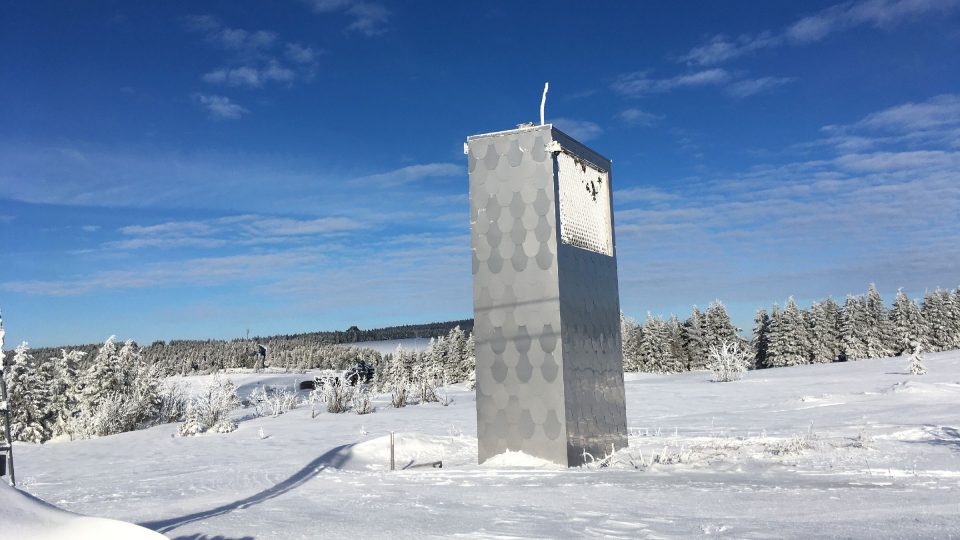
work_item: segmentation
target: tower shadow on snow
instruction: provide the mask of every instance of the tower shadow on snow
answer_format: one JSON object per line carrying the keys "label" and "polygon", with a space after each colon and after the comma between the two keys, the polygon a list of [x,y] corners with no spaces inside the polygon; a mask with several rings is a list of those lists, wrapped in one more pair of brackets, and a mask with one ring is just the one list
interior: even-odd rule
{"label": "tower shadow on snow", "polygon": [[[350,454],[349,449],[355,445],[351,443],[333,448],[310,462],[286,479],[269,488],[248,497],[210,509],[181,516],[167,519],[138,523],[138,525],[154,530],[161,533],[165,533],[195,521],[225,514],[235,510],[244,509],[264,502],[284,494],[300,486],[327,468],[338,468],[342,466]],[[196,536],[185,536],[182,538],[208,538],[202,535]]]}

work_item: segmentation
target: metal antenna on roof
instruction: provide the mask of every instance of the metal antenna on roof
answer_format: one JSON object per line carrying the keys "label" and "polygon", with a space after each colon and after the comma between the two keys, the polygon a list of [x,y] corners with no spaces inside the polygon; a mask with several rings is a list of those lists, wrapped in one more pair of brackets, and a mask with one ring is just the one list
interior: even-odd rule
{"label": "metal antenna on roof", "polygon": [[544,86],[540,108],[540,125],[545,125],[545,106],[547,94],[549,86],[549,82],[546,82]]}

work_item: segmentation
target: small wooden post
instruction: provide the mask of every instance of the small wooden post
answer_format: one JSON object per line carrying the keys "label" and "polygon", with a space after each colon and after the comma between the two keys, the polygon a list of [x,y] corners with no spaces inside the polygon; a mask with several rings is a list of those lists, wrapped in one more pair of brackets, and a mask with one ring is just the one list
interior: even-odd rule
{"label": "small wooden post", "polygon": [[394,433],[392,430],[390,433],[390,470],[393,471],[395,470],[395,440]]}

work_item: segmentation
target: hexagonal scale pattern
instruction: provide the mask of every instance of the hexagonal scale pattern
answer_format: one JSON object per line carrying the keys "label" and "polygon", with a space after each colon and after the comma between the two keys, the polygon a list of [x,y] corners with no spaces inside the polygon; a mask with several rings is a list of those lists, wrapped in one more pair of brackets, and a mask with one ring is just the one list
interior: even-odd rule
{"label": "hexagonal scale pattern", "polygon": [[480,462],[507,450],[520,450],[570,467],[583,463],[585,452],[597,456],[626,445],[626,426],[619,328],[619,306],[615,258],[560,243],[556,159],[548,145],[558,140],[563,148],[610,171],[609,161],[550,126],[546,125],[468,138],[472,260],[477,373],[478,450]]}

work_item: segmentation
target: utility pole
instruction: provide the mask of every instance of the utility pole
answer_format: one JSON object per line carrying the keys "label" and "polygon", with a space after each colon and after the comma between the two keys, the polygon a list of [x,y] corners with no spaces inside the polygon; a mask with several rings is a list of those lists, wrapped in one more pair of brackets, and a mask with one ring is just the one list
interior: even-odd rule
{"label": "utility pole", "polygon": [[0,458],[6,461],[0,464],[0,472],[1,470],[4,474],[9,467],[10,483],[12,486],[16,486],[13,458],[13,446],[10,427],[11,423],[9,407],[9,400],[4,373],[4,360],[3,345],[5,332],[3,328],[2,313],[0,313],[0,416],[2,416],[4,421],[4,439],[0,444]]}

